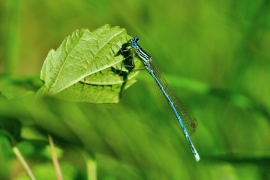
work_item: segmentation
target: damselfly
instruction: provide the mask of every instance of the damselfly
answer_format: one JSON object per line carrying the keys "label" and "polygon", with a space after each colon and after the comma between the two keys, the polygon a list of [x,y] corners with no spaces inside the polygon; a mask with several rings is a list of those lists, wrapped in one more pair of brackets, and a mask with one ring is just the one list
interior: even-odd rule
{"label": "damselfly", "polygon": [[154,64],[152,61],[152,57],[148,54],[138,45],[139,38],[140,37],[136,36],[130,41],[131,46],[135,51],[136,54],[140,59],[149,73],[154,79],[159,87],[177,119],[180,125],[184,135],[191,150],[197,162],[201,159],[195,148],[191,140],[184,124],[185,123],[187,127],[188,125],[191,130],[191,131],[195,131],[196,125],[196,119],[193,119],[182,105],[181,101],[179,100],[166,81]]}

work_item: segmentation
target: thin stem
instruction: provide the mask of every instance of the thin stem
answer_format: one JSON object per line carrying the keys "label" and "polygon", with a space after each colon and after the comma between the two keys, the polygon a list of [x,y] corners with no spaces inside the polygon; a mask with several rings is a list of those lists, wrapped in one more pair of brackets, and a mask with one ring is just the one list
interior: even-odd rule
{"label": "thin stem", "polygon": [[52,159],[56,173],[57,180],[63,180],[63,179],[59,163],[57,157],[56,152],[54,146],[53,140],[51,136],[48,134],[48,137],[51,149],[52,157]]}
{"label": "thin stem", "polygon": [[17,147],[18,146],[13,146],[12,150],[13,150],[14,153],[19,160],[22,164],[24,168],[29,176],[31,180],[36,180],[30,168],[25,160]]}
{"label": "thin stem", "polygon": [[95,157],[95,155],[91,153],[90,155],[88,152],[82,151],[82,154],[85,160],[87,169],[87,179],[90,180],[97,180],[97,165]]}

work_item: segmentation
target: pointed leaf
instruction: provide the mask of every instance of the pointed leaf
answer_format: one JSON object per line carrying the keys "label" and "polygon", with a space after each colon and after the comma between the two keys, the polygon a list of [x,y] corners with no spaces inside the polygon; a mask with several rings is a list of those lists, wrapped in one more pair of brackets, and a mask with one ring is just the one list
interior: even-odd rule
{"label": "pointed leaf", "polygon": [[[107,102],[118,102],[120,91],[124,89],[125,81],[129,80],[134,77],[137,73],[133,73],[133,75],[128,76],[129,73],[122,64],[122,61],[126,58],[119,53],[121,46],[129,42],[130,37],[127,35],[125,30],[118,27],[111,28],[108,24],[92,32],[85,29],[75,31],[70,37],[66,38],[59,48],[55,51],[51,49],[44,63],[41,73],[41,78],[45,83],[43,87],[38,91],[38,96],[46,94],[53,95],[57,95],[59,97],[75,101],[81,101],[98,103]],[[109,85],[109,87],[97,87],[97,85]],[[123,67],[119,70],[116,70],[115,67]],[[103,97],[102,99],[98,99],[98,97]],[[91,78],[91,81],[86,80]]]}

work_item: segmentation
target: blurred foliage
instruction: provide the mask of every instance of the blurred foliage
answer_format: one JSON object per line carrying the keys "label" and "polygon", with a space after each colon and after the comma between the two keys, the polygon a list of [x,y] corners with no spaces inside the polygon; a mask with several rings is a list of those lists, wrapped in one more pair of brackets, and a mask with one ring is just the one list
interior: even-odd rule
{"label": "blurred foliage", "polygon": [[[57,146],[63,149],[64,153],[59,160],[65,179],[86,179],[86,167],[81,151],[93,152],[97,163],[98,179],[252,179],[270,179],[270,134],[269,130],[270,112],[270,4],[267,0],[249,1],[186,1],[164,1],[143,0],[133,1],[56,1],[49,0],[45,1],[0,1],[0,71],[2,75],[0,79],[1,90],[10,100],[0,98],[0,114],[5,121],[18,119],[22,122],[21,139],[17,138],[19,148],[38,179],[53,179],[54,170],[51,161],[43,152],[46,146],[46,132],[52,133]],[[42,84],[38,77],[43,63],[50,49],[56,49],[66,37],[76,30],[88,28],[91,32],[105,24],[126,28],[128,35],[139,35],[141,39],[140,44],[151,56],[178,96],[182,99],[199,122],[197,130],[192,137],[193,142],[201,156],[201,161],[197,164],[191,154],[177,122],[169,120],[156,94],[155,83],[146,72],[141,72],[137,83],[122,94],[122,99],[118,104],[106,105],[98,105],[82,103],[78,104],[51,99],[38,102],[31,100],[32,96]],[[0,135],[0,171],[0,179],[24,179],[24,170],[12,153],[11,148],[6,136]]]}

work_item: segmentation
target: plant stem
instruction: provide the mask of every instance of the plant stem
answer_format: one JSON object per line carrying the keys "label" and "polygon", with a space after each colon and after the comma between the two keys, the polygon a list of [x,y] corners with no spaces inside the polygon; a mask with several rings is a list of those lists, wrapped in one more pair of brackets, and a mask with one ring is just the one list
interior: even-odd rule
{"label": "plant stem", "polygon": [[55,168],[57,180],[63,180],[63,179],[59,163],[57,157],[56,152],[54,146],[53,140],[51,136],[51,135],[48,134],[48,137],[51,149],[52,156],[52,160]]}
{"label": "plant stem", "polygon": [[12,150],[13,150],[14,153],[19,160],[22,164],[24,168],[29,176],[31,180],[36,180],[30,168],[25,160],[17,147],[18,146],[13,146]]}
{"label": "plant stem", "polygon": [[87,179],[90,180],[97,180],[97,166],[95,156],[93,153],[89,154],[88,152],[83,151],[82,154],[85,160],[87,169]]}

